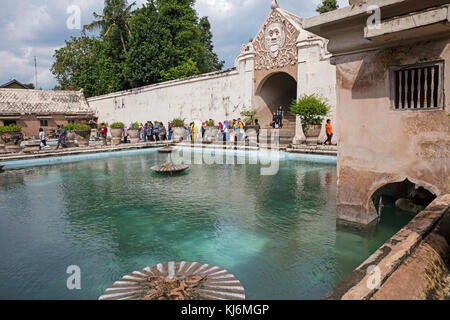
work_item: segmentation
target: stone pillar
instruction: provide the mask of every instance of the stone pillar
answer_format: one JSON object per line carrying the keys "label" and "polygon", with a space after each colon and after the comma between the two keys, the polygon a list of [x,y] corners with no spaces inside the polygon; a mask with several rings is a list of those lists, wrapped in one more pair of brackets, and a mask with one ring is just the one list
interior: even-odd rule
{"label": "stone pillar", "polygon": [[337,208],[337,220],[364,225],[369,224],[378,218],[378,214],[374,205],[370,199],[377,188],[373,187],[374,181],[379,181],[384,178],[384,173],[378,173],[365,169],[357,168],[354,163],[350,163],[350,165],[344,164],[352,161],[344,158],[338,155],[337,182],[337,199],[336,204]]}
{"label": "stone pillar", "polygon": [[298,145],[302,144],[306,142],[306,138],[303,132],[301,121],[301,119],[299,115],[296,115],[296,119],[295,136],[292,143],[294,145]]}

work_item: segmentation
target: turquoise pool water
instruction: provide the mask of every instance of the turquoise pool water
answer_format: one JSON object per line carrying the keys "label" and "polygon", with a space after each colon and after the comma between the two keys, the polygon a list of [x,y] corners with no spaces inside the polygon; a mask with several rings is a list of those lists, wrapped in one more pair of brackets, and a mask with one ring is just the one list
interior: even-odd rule
{"label": "turquoise pool water", "polygon": [[[393,207],[385,206],[379,224],[369,230],[348,230],[335,226],[336,167],[334,158],[283,155],[280,161],[278,174],[271,176],[260,176],[261,165],[239,164],[192,164],[188,173],[173,177],[159,176],[149,171],[150,167],[167,159],[167,155],[159,154],[153,150],[64,158],[43,159],[31,163],[21,162],[7,163],[7,168],[23,168],[0,173],[0,299],[97,299],[107,287],[124,275],[144,267],[172,261],[193,261],[220,266],[236,276],[244,286],[248,299],[320,299],[372,253],[411,219],[411,215],[396,211]],[[66,286],[68,275],[66,270],[72,264],[81,268],[81,290],[69,290]]]}

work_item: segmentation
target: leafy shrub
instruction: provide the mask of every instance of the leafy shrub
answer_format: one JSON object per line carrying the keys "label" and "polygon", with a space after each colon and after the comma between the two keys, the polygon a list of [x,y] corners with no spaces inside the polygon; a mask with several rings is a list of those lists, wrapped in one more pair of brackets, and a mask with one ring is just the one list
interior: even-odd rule
{"label": "leafy shrub", "polygon": [[209,120],[207,121],[206,122],[206,126],[210,127],[214,127],[215,123],[214,120]]}
{"label": "leafy shrub", "polygon": [[121,122],[116,122],[112,124],[111,124],[110,128],[113,129],[122,129],[124,128],[124,124]]}
{"label": "leafy shrub", "polygon": [[64,128],[68,131],[86,131],[91,130],[91,127],[89,125],[76,123],[69,123],[65,125],[64,124]]}
{"label": "leafy shrub", "polygon": [[329,112],[331,108],[330,107],[327,100],[324,98],[315,94],[308,95],[304,94],[302,97],[296,100],[293,100],[290,106],[290,113],[293,115],[299,115],[302,121],[302,125],[306,128],[310,125],[321,124],[324,118]]}
{"label": "leafy shrub", "polygon": [[140,126],[138,122],[133,122],[135,123],[131,123],[128,129],[139,129],[140,127]]}
{"label": "leafy shrub", "polygon": [[172,127],[184,127],[184,119],[176,118],[174,119],[173,119],[171,123],[172,125]]}
{"label": "leafy shrub", "polygon": [[258,110],[257,108],[253,108],[255,109],[251,109],[245,110],[240,113],[243,118],[243,122],[246,124],[253,124]]}
{"label": "leafy shrub", "polygon": [[21,132],[22,127],[12,124],[11,125],[5,126],[0,126],[0,133],[12,133]]}

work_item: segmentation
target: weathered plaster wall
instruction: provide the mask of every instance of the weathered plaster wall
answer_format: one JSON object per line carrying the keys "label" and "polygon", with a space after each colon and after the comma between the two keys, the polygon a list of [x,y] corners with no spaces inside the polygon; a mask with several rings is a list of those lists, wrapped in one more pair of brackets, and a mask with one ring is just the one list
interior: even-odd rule
{"label": "weathered plaster wall", "polygon": [[[412,182],[423,186],[437,195],[450,193],[450,119],[449,114],[450,98],[450,39],[446,39],[401,47],[336,57],[337,69],[337,104],[340,106],[337,111],[337,120],[340,130],[338,161],[338,180],[337,201],[338,219],[366,224],[375,219],[377,214],[370,200],[373,193],[384,184],[402,181],[407,178]],[[440,60],[444,60],[444,76],[445,102],[444,110],[428,111],[394,111],[391,106],[390,93],[390,67]]]}
{"label": "weathered plaster wall", "polygon": [[252,99],[253,59],[242,54],[236,61],[236,68],[226,71],[202,75],[190,78],[172,81],[97,97],[89,98],[87,103],[95,110],[100,122],[106,122],[110,124],[116,121],[120,121],[126,124],[137,121],[141,123],[148,121],[162,121],[166,123],[176,118],[186,119],[186,121],[194,121],[198,122],[212,119],[217,122],[239,117],[244,106],[251,107]]}

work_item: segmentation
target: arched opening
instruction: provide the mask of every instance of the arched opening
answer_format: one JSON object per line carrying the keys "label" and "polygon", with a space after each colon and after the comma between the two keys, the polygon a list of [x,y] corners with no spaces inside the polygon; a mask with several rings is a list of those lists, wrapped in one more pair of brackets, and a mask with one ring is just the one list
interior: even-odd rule
{"label": "arched opening", "polygon": [[408,212],[416,214],[428,206],[437,196],[425,188],[406,179],[401,182],[395,182],[386,184],[372,194],[371,200],[377,211],[379,214],[382,206],[394,206],[398,209]]}
{"label": "arched opening", "polygon": [[282,106],[284,111],[284,121],[283,126],[286,127],[295,126],[295,117],[289,114],[289,107],[293,99],[297,99],[297,82],[290,74],[283,72],[277,72],[269,75],[261,81],[255,93],[255,97],[258,110],[258,114],[257,116],[262,126],[267,126],[272,120],[273,113],[277,110],[279,106]]}

